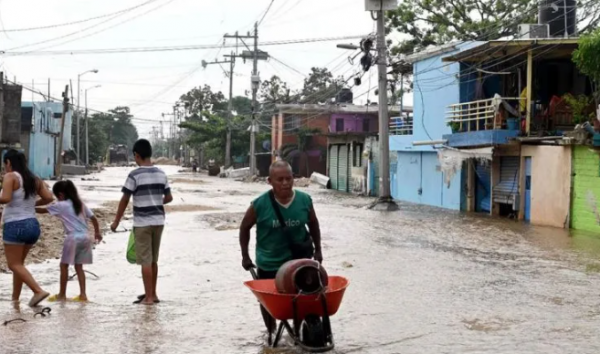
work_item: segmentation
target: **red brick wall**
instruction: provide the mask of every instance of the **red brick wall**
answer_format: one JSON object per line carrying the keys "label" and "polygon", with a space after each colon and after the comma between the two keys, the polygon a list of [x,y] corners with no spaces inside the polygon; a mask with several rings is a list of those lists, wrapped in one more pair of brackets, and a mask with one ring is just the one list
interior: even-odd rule
{"label": "red brick wall", "polygon": [[[302,120],[302,126],[310,128],[316,128],[321,129],[322,135],[316,136],[313,137],[313,146],[327,148],[327,137],[324,135],[329,132],[330,114],[314,116],[316,115],[305,115],[301,118]],[[297,144],[297,135],[294,133],[288,131],[284,131],[283,134],[282,145],[291,144]]]}

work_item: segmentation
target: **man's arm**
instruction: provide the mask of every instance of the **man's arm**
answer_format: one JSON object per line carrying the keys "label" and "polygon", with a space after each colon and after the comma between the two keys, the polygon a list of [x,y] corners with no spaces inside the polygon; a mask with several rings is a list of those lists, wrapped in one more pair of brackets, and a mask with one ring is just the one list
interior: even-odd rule
{"label": "man's arm", "polygon": [[313,207],[311,207],[309,213],[309,220],[308,225],[311,237],[313,241],[315,249],[314,259],[320,262],[324,261],[323,260],[321,245],[321,234],[319,221],[317,217],[316,213]]}
{"label": "man's arm", "polygon": [[111,226],[111,230],[116,233],[117,226],[118,228],[120,222],[123,217],[130,200],[132,194],[124,193],[120,201],[114,221],[112,225]]}
{"label": "man's arm", "polygon": [[173,201],[173,197],[170,191],[169,191],[164,195],[163,200],[163,205],[165,205],[171,203]]}
{"label": "man's arm", "polygon": [[248,270],[254,267],[254,265],[251,259],[249,252],[249,244],[251,236],[251,231],[252,227],[256,224],[256,214],[254,209],[251,205],[247,211],[242,221],[240,228],[239,239],[242,255],[242,265],[244,269]]}
{"label": "man's arm", "polygon": [[171,191],[170,185],[168,181],[168,177],[167,179],[165,175],[166,182],[165,180],[165,185],[163,201],[163,205],[165,205],[170,203],[173,201],[173,197]]}

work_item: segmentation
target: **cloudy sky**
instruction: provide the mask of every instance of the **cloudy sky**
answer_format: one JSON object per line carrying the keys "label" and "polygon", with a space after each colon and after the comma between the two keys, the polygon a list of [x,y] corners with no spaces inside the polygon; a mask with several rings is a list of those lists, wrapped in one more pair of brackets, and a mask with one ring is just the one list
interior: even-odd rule
{"label": "cloudy sky", "polygon": [[[222,55],[231,52],[232,48],[142,53],[99,54],[80,54],[80,50],[200,45],[219,46],[223,43],[223,33],[247,32],[262,16],[272,0],[12,0],[0,0],[1,27],[7,32],[0,33],[0,49],[5,52],[0,61],[3,70],[10,79],[45,92],[50,78],[52,96],[59,97],[65,85],[72,81],[76,97],[78,74],[94,69],[100,70],[98,74],[88,73],[81,77],[81,90],[98,85],[102,87],[89,91],[89,106],[94,109],[107,110],[118,105],[130,105],[141,136],[147,137],[153,126],[160,126],[161,113],[172,111],[173,103],[184,93],[196,86],[207,84],[216,89],[227,93],[228,81],[219,65],[209,66],[206,70],[201,67],[202,60],[223,59]],[[260,42],[265,42],[330,37],[364,35],[374,31],[374,23],[364,8],[364,0],[275,0],[259,29]],[[270,46],[262,48],[279,61],[259,62],[260,77],[265,80],[276,73],[294,88],[300,87],[306,73],[314,66],[326,66],[337,75],[349,75],[358,71],[358,67],[350,65],[346,59],[351,52],[336,49],[336,41],[331,42]],[[236,68],[233,94],[244,95],[250,88],[251,64],[239,61]],[[376,83],[375,70],[371,70],[371,77],[365,76],[363,85],[355,90],[355,96],[361,95]],[[27,29],[72,23],[80,22],[75,24],[32,30]],[[58,55],[56,51],[73,51],[73,55]],[[22,99],[31,100],[33,95],[27,92]],[[119,12],[146,3],[132,11]],[[364,102],[368,95],[362,95],[357,101]],[[97,16],[96,20],[81,22]],[[345,40],[345,44],[359,40]],[[52,55],[41,51],[55,51]],[[33,96],[37,101],[41,96]]]}

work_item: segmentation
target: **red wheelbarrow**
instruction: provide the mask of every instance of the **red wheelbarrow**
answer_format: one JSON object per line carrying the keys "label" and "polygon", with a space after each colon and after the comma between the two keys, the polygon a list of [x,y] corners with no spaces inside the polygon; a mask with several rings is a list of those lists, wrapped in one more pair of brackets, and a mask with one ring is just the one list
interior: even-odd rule
{"label": "red wheelbarrow", "polygon": [[[257,280],[256,273],[251,269],[254,280],[244,283],[253,293],[261,304],[270,314],[274,318],[280,321],[274,341],[269,340],[269,344],[274,348],[278,345],[285,329],[297,345],[306,351],[315,353],[326,352],[334,349],[334,342],[330,322],[330,317],[336,314],[341,304],[345,291],[350,282],[345,278],[340,276],[329,276],[329,284],[323,293],[311,295],[297,294],[299,295],[282,294],[277,291],[275,281],[271,279],[265,280]],[[292,320],[293,326],[288,322]]]}

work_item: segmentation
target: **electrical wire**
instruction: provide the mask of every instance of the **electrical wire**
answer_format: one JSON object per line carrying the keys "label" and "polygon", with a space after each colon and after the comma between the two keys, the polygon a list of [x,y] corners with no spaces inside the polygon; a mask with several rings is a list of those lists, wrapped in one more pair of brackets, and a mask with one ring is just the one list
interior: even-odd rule
{"label": "electrical wire", "polygon": [[260,21],[258,21],[258,26],[260,26],[265,19],[269,12],[271,8],[274,3],[275,0],[271,0],[271,1],[266,10]]}
{"label": "electrical wire", "polygon": [[[217,49],[222,47],[215,45],[189,45],[185,46],[155,47],[121,48],[92,49],[88,50],[68,50],[46,51],[15,52],[5,51],[2,55],[11,57],[18,56],[67,55],[102,54],[142,53],[155,52],[164,52],[181,51],[196,50]],[[364,34],[360,36],[355,35],[351,36],[331,37],[318,38],[274,41],[259,43],[260,46],[275,46],[299,44],[324,42],[344,40],[357,39],[363,38]],[[224,44],[222,48],[237,48],[236,44]]]}
{"label": "electrical wire", "polygon": [[[146,15],[174,2],[176,0],[169,0],[161,4],[144,12],[132,17],[116,23],[110,26],[74,39],[72,39],[48,46],[35,50],[31,50],[27,52],[19,52],[23,54],[32,53],[39,51],[70,43],[93,36],[100,33],[107,31]],[[55,41],[75,36],[90,29],[98,27],[119,17],[124,14],[119,14],[99,23],[79,31],[51,39],[16,47],[8,49],[5,52],[18,49],[21,49]],[[159,0],[150,0],[154,2]]]}
{"label": "electrical wire", "polygon": [[300,71],[285,63],[272,55],[270,55],[270,57],[271,59],[287,68],[300,75],[303,77],[305,77],[307,76]]}
{"label": "electrical wire", "polygon": [[149,0],[135,6],[114,12],[80,20],[58,24],[48,25],[33,27],[26,28],[4,29],[0,30],[0,32],[6,33],[23,32],[31,31],[52,29],[69,26],[75,25],[109,17],[133,11],[154,2],[159,0]]}

